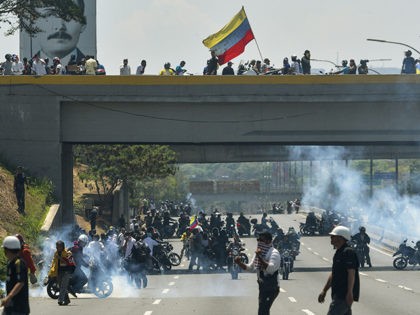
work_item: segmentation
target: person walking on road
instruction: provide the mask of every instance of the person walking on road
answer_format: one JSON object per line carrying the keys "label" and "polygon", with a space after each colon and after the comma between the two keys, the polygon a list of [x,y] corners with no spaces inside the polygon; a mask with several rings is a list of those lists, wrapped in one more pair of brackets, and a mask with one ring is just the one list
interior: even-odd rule
{"label": "person walking on road", "polygon": [[234,259],[241,269],[249,271],[256,271],[257,275],[257,280],[259,287],[259,300],[258,315],[269,315],[271,306],[279,293],[279,284],[278,277],[281,259],[280,254],[272,245],[272,234],[268,232],[260,233],[257,240],[258,244],[255,254],[250,264],[244,264],[239,256]]}
{"label": "person walking on road", "polygon": [[318,297],[318,302],[323,304],[327,292],[331,287],[332,291],[332,301],[329,308],[328,315],[351,315],[352,313],[351,307],[353,302],[359,300],[360,284],[358,268],[359,264],[357,256],[354,250],[347,243],[351,238],[350,230],[346,227],[342,226],[336,226],[329,234],[331,237],[331,243],[336,250],[333,260],[332,272],[331,272],[325,285]]}

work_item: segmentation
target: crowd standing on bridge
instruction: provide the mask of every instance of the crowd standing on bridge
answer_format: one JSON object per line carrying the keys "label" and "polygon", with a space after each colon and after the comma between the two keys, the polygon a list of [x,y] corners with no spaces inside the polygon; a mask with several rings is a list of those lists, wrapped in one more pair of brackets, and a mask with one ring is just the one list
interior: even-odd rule
{"label": "crowd standing on bridge", "polygon": [[[72,55],[68,61],[67,65],[63,65],[59,57],[54,57],[51,65],[49,58],[42,59],[38,53],[31,58],[24,57],[21,62],[17,54],[6,54],[5,59],[0,65],[0,74],[5,75],[106,75],[105,67],[93,56],[87,55],[82,58]],[[263,60],[257,60],[241,61],[238,66],[236,71],[236,75],[306,75],[313,74],[311,71],[311,52],[306,49],[301,58],[294,54],[289,57],[284,57],[280,67],[274,67],[271,63],[269,57]],[[336,75],[340,74],[345,75],[364,75],[369,74],[368,59],[361,59],[357,65],[354,58],[349,60],[342,60],[341,65],[334,65],[338,70],[331,70],[328,74]],[[413,59],[411,49],[404,52],[405,56],[402,63],[401,74],[420,74],[420,59]],[[170,62],[164,63],[163,68],[159,73],[160,76],[191,75],[192,73],[185,69],[186,61],[183,60],[173,69]],[[202,73],[204,75],[217,75],[220,66],[219,61],[214,51],[211,51],[211,58],[208,59]],[[133,74],[126,58],[120,67],[120,75],[128,76]],[[229,61],[222,71],[221,75],[235,75],[235,71],[233,68],[233,62]],[[144,75],[147,63],[143,58],[136,70],[135,75]]]}

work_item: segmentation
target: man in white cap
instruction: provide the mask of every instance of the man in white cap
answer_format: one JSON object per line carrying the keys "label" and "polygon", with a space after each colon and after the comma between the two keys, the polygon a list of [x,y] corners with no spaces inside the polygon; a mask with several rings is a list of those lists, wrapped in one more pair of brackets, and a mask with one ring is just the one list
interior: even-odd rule
{"label": "man in white cap", "polygon": [[3,314],[30,314],[28,287],[28,270],[23,259],[18,256],[21,250],[21,244],[19,240],[16,236],[8,236],[4,238],[2,247],[3,247],[5,255],[7,259],[7,271],[6,290],[7,294],[5,298],[1,300],[1,305],[4,309]]}
{"label": "man in white cap", "polygon": [[332,287],[332,301],[329,308],[328,315],[352,315],[351,307],[353,302],[359,300],[360,285],[358,268],[359,264],[356,253],[347,243],[351,238],[350,230],[346,227],[342,226],[337,226],[329,234],[331,237],[331,243],[336,250],[333,261],[332,271],[328,278],[327,282],[319,295],[318,300],[321,304],[324,302],[327,291]]}

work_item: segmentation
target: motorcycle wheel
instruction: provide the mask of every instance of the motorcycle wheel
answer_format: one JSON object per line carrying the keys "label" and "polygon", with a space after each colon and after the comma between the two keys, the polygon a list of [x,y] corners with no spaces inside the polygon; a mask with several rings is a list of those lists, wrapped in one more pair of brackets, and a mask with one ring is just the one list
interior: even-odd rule
{"label": "motorcycle wheel", "polygon": [[176,253],[170,253],[168,256],[168,258],[172,266],[176,266],[180,265],[181,261],[181,257]]}
{"label": "motorcycle wheel", "polygon": [[47,293],[50,298],[54,299],[58,299],[59,295],[59,291],[60,291],[58,284],[55,280],[50,280],[47,286]]}
{"label": "motorcycle wheel", "polygon": [[397,269],[400,270],[402,270],[406,268],[408,263],[406,258],[400,256],[400,257],[395,258],[393,262],[393,266]]}
{"label": "motorcycle wheel", "polygon": [[284,280],[288,280],[289,276],[289,267],[285,266],[284,265],[283,270],[282,279]]}
{"label": "motorcycle wheel", "polygon": [[238,272],[238,267],[236,264],[232,266],[231,269],[231,279],[233,280],[237,280],[238,278],[239,270]]}
{"label": "motorcycle wheel", "polygon": [[99,282],[95,287],[93,291],[94,295],[95,295],[99,298],[106,298],[110,296],[112,294],[113,290],[113,284],[111,281],[105,280],[103,281],[99,281]]}

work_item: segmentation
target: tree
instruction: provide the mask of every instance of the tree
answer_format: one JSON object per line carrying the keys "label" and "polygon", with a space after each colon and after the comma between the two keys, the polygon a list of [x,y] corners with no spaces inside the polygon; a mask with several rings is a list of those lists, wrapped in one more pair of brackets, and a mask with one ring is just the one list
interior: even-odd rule
{"label": "tree", "polygon": [[[33,25],[35,21],[40,18],[45,18],[49,16],[55,16],[66,21],[75,20],[84,24],[86,22],[85,17],[79,7],[74,0],[0,0],[0,22],[8,24],[9,28],[6,33],[8,35],[12,35],[18,30],[23,30],[30,34],[40,33],[39,32],[43,31]],[[38,10],[43,7],[46,10]]]}
{"label": "tree", "polygon": [[87,165],[79,174],[80,179],[93,181],[95,185],[98,196],[102,203],[105,204],[110,200],[113,192],[120,183],[124,182],[132,186],[137,180],[149,180],[163,178],[176,173],[176,153],[167,146],[155,145],[77,145],[75,149],[76,162]]}

